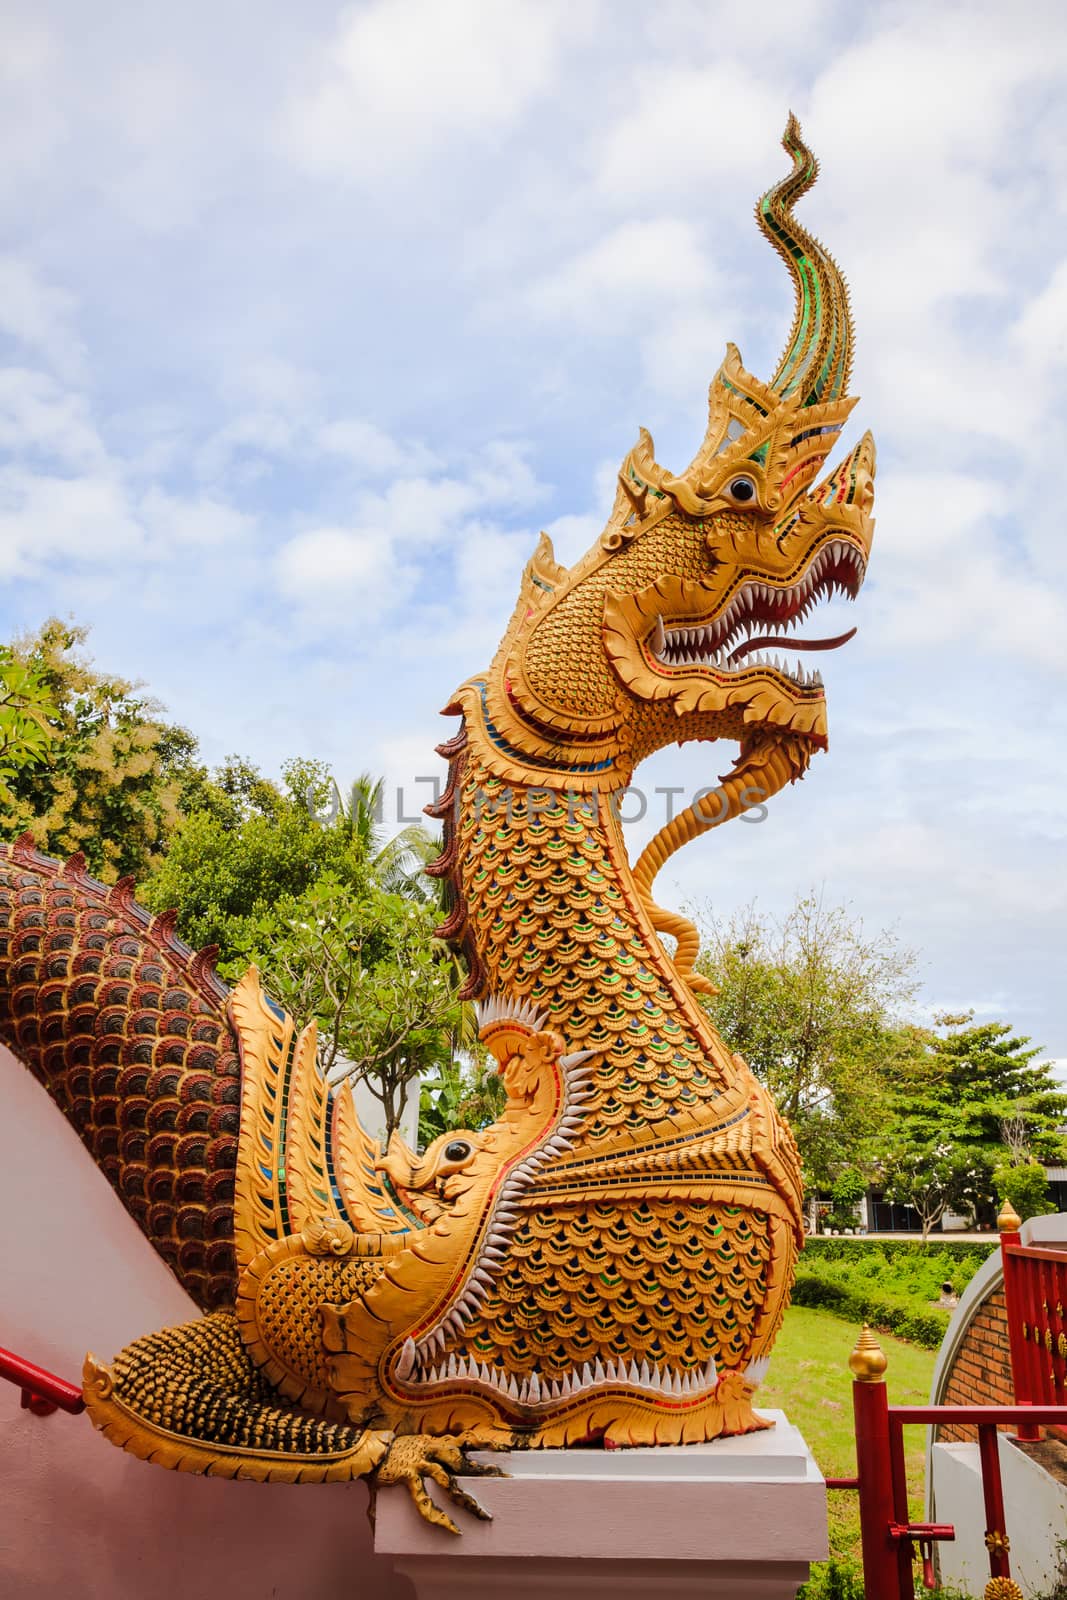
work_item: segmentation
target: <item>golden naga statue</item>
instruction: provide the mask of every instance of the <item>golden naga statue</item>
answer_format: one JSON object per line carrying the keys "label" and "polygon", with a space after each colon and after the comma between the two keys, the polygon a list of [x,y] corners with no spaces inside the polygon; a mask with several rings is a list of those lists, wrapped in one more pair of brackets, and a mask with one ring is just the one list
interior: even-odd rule
{"label": "golden naga statue", "polygon": [[[425,1490],[427,1477],[477,1511],[456,1480],[472,1447],[681,1444],[763,1427],[752,1402],[786,1306],[802,1234],[800,1169],[793,1137],[744,1061],[726,1049],[699,1002],[695,929],[652,899],[655,874],[681,845],[798,779],[827,738],[822,679],[766,652],[828,650],[850,638],[805,639],[794,631],[824,596],[859,593],[871,544],[874,449],[869,435],[817,483],[850,410],[851,325],[846,287],[833,260],[792,215],[818,170],[792,118],[783,140],[794,166],[758,203],[758,225],[787,263],[797,294],[793,328],[770,384],[749,375],[733,345],[711,385],[708,431],[692,465],[676,476],[657,464],[647,432],[624,460],[606,530],[573,570],[560,566],[542,535],[492,668],[462,686],[447,709],[463,726],[445,746],[450,781],[433,813],[443,822],[444,936],[464,953],[482,1030],[508,1090],[505,1112],[490,1128],[446,1135],[419,1157],[395,1137],[385,1152],[361,1130],[348,1088],[330,1089],[317,1069],[314,1027],[299,1032],[248,973],[232,993],[175,935],[172,915],[149,920],[125,882],[105,891],[76,859],[61,867],[19,840],[1,860],[3,1036],[60,1104],[140,1226],[207,1315],[135,1341],[107,1367],[87,1358],[84,1390],[92,1419],[113,1442],[156,1464],[222,1476],[314,1481],[369,1475],[377,1486],[404,1481],[430,1520],[454,1526]],[[642,758],[675,741],[727,739],[739,747],[730,775],[658,833],[634,866],[623,847],[619,800]]]}

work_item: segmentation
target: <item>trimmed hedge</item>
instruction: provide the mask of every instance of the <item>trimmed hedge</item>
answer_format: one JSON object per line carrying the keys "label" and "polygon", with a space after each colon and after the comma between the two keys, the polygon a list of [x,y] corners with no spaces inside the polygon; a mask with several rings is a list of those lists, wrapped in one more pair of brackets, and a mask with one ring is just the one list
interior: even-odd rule
{"label": "trimmed hedge", "polygon": [[934,1304],[943,1282],[951,1281],[958,1295],[997,1244],[992,1238],[989,1245],[939,1240],[924,1247],[921,1240],[867,1240],[860,1238],[817,1237],[807,1241],[799,1266],[792,1298],[794,1304],[829,1310],[853,1322],[865,1322],[932,1350],[940,1346],[951,1312]]}
{"label": "trimmed hedge", "polygon": [[815,1271],[807,1271],[802,1267],[798,1272],[792,1295],[792,1304],[829,1310],[850,1321],[857,1323],[867,1322],[881,1331],[888,1331],[928,1349],[938,1349],[948,1324],[948,1310],[930,1306],[908,1299],[873,1293],[824,1276]]}
{"label": "trimmed hedge", "polygon": [[966,1281],[999,1245],[997,1235],[991,1234],[988,1243],[979,1243],[972,1240],[955,1240],[943,1235],[935,1235],[924,1246],[919,1236],[904,1236],[892,1239],[825,1235],[807,1235],[805,1242],[805,1255],[825,1260],[855,1260],[876,1255],[888,1263],[913,1262],[917,1259],[932,1259],[940,1255],[949,1257],[953,1265],[970,1266]]}

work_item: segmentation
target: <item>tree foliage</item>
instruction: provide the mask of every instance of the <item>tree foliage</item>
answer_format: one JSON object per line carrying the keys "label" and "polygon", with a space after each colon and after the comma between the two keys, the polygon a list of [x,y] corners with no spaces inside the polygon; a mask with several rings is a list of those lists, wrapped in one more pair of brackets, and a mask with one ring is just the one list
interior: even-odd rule
{"label": "tree foliage", "polygon": [[16,801],[11,785],[18,780],[19,774],[43,763],[49,755],[58,709],[40,668],[36,663],[20,658],[11,646],[0,646],[0,804],[9,805]]}
{"label": "tree foliage", "polygon": [[1010,1201],[1019,1218],[1024,1221],[1032,1217],[1052,1213],[1057,1209],[1052,1198],[1044,1167],[1036,1160],[1028,1159],[1015,1165],[1003,1164],[994,1169],[993,1180],[995,1194],[1000,1201]]}
{"label": "tree foliage", "polygon": [[420,1143],[427,1144],[442,1134],[457,1129],[481,1129],[501,1116],[506,1100],[506,1089],[495,1062],[484,1052],[480,1054],[467,1048],[466,1060],[454,1053],[434,1078],[424,1080],[421,1086],[419,1129]]}
{"label": "tree foliage", "polygon": [[803,1158],[808,1183],[830,1189],[844,1168],[869,1166],[871,1146],[886,1115],[886,1064],[913,1051],[912,1034],[900,1022],[900,1009],[916,992],[915,955],[886,930],[870,937],[844,906],[826,907],[818,895],[802,895],[782,920],[760,914],[754,903],[724,923],[709,915],[704,918],[705,949],[698,967],[720,990],[706,1006],[729,1047],[741,1054],[770,1090],[795,1131]]}
{"label": "tree foliage", "polygon": [[183,789],[199,780],[195,740],[188,731],[163,721],[160,706],[127,680],[98,672],[81,651],[87,629],[52,618],[35,634],[19,639],[0,654],[0,670],[13,698],[0,706],[0,832],[9,837],[29,830],[43,850],[61,856],[84,851],[91,869],[106,882],[126,873],[140,875],[160,861],[169,836],[178,820]]}
{"label": "tree foliage", "polygon": [[266,913],[245,920],[225,974],[235,978],[251,963],[259,967],[264,984],[301,1025],[313,1019],[319,1024],[319,1063],[332,1082],[348,1076],[364,1083],[382,1107],[386,1137],[399,1125],[410,1084],[449,1065],[460,1012],[454,968],[433,942],[434,908],[385,890],[371,879],[358,888],[325,874],[298,895],[285,896]]}
{"label": "tree foliage", "polygon": [[426,830],[411,827],[395,839],[386,838],[380,823],[380,783],[364,774],[343,802],[330,772],[321,762],[287,762],[281,786],[265,779],[251,765],[233,760],[202,782],[164,860],[143,889],[150,909],[178,908],[180,933],[192,943],[220,946],[219,971],[234,980],[255,963],[269,992],[290,1011],[299,1026],[317,1021],[320,1065],[335,1080],[346,1075],[363,1082],[382,1107],[387,1135],[398,1125],[411,1084],[428,1074],[448,1072],[463,1020],[456,967],[432,936],[437,913],[416,869],[437,850]]}
{"label": "tree foliage", "polygon": [[[936,1029],[924,1032],[918,1050],[898,1064],[891,1095],[892,1120],[886,1126],[879,1163],[887,1197],[913,1206],[920,1215],[924,1236],[948,1209],[975,1216],[981,1204],[993,1202],[997,1185],[995,1174],[1015,1164],[1063,1159],[1064,1140],[1060,1131],[1067,1113],[1067,1094],[1057,1086],[1049,1063],[1038,1060],[1040,1053],[1002,1022],[973,1023],[973,1013],[939,1016]],[[1004,1140],[1004,1124],[1023,1130],[1012,1145]]]}
{"label": "tree foliage", "polygon": [[140,888],[141,897],[151,910],[178,908],[181,935],[194,945],[217,944],[224,963],[244,953],[248,946],[248,924],[258,924],[282,904],[288,905],[327,874],[358,897],[367,885],[372,869],[357,838],[336,818],[325,821],[319,809],[331,793],[331,777],[324,764],[298,759],[284,765],[281,785],[265,778],[250,764],[231,757],[211,778],[205,778],[188,797],[189,811],[172,836],[166,857]]}

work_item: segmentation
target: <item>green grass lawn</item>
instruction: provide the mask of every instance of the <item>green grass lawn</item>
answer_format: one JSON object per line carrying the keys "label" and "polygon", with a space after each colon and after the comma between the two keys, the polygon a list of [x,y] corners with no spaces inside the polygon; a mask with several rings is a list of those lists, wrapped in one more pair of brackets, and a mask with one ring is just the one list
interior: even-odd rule
{"label": "green grass lawn", "polygon": [[[853,1476],[856,1468],[852,1408],[852,1377],[846,1362],[861,1330],[828,1312],[794,1306],[787,1313],[773,1353],[768,1379],[757,1396],[757,1406],[781,1408],[803,1435],[825,1477]],[[891,1404],[924,1404],[928,1403],[936,1353],[885,1334],[877,1335],[888,1360],[886,1380]],[[859,1524],[856,1491],[831,1491],[828,1496],[831,1554],[837,1558],[859,1557]],[[925,1429],[911,1428],[905,1431],[910,1508],[913,1518],[922,1520]]]}

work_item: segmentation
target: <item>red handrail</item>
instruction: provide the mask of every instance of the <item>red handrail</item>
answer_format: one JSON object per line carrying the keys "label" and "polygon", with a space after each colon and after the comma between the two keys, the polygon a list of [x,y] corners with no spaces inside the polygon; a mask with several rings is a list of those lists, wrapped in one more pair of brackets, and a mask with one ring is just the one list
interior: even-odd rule
{"label": "red handrail", "polygon": [[[1010,1579],[1009,1551],[997,1440],[997,1426],[1026,1424],[1037,1432],[1041,1426],[1067,1425],[1067,1405],[962,1406],[952,1405],[891,1406],[881,1376],[886,1360],[866,1330],[853,1356],[853,1392],[858,1471],[855,1486],[858,1490],[866,1600],[915,1600],[912,1566],[915,1542],[922,1558],[924,1586],[934,1587],[933,1542],[955,1538],[954,1528],[946,1524],[914,1524],[909,1521],[902,1431],[908,1425],[978,1424],[986,1542],[992,1577]],[[845,1488],[854,1486],[846,1478],[831,1481],[827,1487]]]}
{"label": "red handrail", "polygon": [[[1017,1217],[1006,1211],[999,1220],[1005,1299],[1014,1394],[1018,1403],[1062,1405],[1067,1399],[1067,1250],[1053,1243],[1025,1244],[1019,1238]],[[1040,1437],[1040,1428],[1030,1419],[1019,1428],[1019,1439],[1033,1441]]]}
{"label": "red handrail", "polygon": [[86,1409],[81,1388],[0,1347],[0,1377],[20,1387],[22,1392],[21,1405],[39,1415],[48,1415],[59,1409],[71,1414],[78,1414]]}

